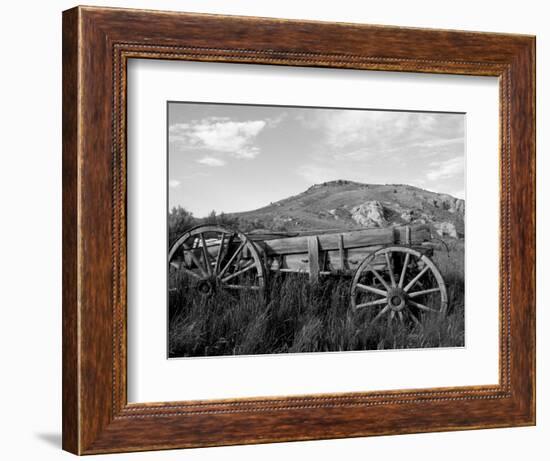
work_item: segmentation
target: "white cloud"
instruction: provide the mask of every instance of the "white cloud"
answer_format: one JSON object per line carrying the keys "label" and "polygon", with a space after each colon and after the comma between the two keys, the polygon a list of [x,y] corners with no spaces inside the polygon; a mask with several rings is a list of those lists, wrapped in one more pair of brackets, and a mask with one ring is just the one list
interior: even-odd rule
{"label": "white cloud", "polygon": [[225,165],[226,162],[218,158],[210,157],[204,157],[198,160],[197,161],[197,162],[205,165],[213,167],[217,167]]}
{"label": "white cloud", "polygon": [[455,176],[459,174],[464,174],[464,157],[460,156],[443,161],[435,162],[431,162],[429,165],[431,169],[426,173],[426,177],[430,180],[434,181],[449,178]]}
{"label": "white cloud", "polygon": [[253,159],[259,155],[260,151],[261,150],[257,147],[253,146],[250,146],[245,148],[233,153],[236,158],[247,159]]}
{"label": "white cloud", "polygon": [[170,188],[177,188],[181,184],[180,181],[174,179],[170,179],[168,184]]}
{"label": "white cloud", "polygon": [[320,114],[320,121],[323,126],[326,137],[329,144],[334,147],[341,147],[356,144],[378,146],[389,137],[394,138],[408,128],[410,124],[410,114],[397,112],[350,110],[344,111],[329,111]]}
{"label": "white cloud", "polygon": [[254,143],[255,139],[268,123],[264,120],[234,121],[227,117],[210,117],[199,120],[195,120],[189,123],[179,123],[171,125],[169,129],[169,136],[170,142],[175,142],[189,148],[209,150],[221,154],[243,159],[253,159],[259,155],[260,149]]}
{"label": "white cloud", "polygon": [[456,114],[439,114],[412,112],[362,110],[323,110],[300,120],[306,128],[319,130],[326,147],[325,152],[333,157],[363,160],[374,155],[378,158],[396,154],[408,155],[414,147],[415,155],[432,155],[437,148],[437,153],[463,151],[464,129],[463,116]]}

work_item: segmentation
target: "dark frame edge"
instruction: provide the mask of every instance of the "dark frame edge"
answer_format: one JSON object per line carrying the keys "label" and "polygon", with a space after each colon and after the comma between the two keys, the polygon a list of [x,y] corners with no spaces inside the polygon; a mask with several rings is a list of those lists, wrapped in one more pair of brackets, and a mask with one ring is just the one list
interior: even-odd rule
{"label": "dark frame edge", "polygon": [[[512,185],[513,200],[511,217],[514,224],[512,248],[513,264],[519,267],[525,265],[524,270],[511,271],[512,286],[521,286],[523,290],[513,289],[512,308],[517,311],[514,319],[518,330],[516,338],[521,337],[526,343],[515,346],[516,360],[513,366],[525,372],[516,374],[517,381],[514,387],[518,403],[525,426],[536,426],[536,420],[536,36],[526,36],[523,47],[517,54],[511,67],[513,85],[512,90],[512,136],[516,138],[511,142],[517,152],[511,156],[512,168],[511,176],[516,183]],[[518,313],[523,309],[522,316]],[[519,354],[520,349],[524,354]]]}
{"label": "dark frame edge", "polygon": [[78,181],[79,174],[78,167],[78,138],[79,134],[78,121],[79,89],[79,27],[80,11],[78,7],[63,12],[62,17],[62,267],[62,413],[62,448],[71,453],[80,454],[80,424],[79,401],[80,396],[79,375],[78,318]]}

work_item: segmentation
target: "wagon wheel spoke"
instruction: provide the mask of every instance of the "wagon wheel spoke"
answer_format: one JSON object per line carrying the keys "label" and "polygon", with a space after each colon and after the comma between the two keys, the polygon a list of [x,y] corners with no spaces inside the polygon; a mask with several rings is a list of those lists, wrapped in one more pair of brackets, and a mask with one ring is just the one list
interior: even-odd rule
{"label": "wagon wheel spoke", "polygon": [[404,317],[402,311],[399,311],[398,313],[399,321],[400,321],[402,325],[403,324],[405,323],[404,321]]}
{"label": "wagon wheel spoke", "polygon": [[416,297],[431,293],[440,292],[440,288],[438,286],[437,288],[433,288],[419,291],[417,292],[409,293],[408,296],[410,298]]}
{"label": "wagon wheel spoke", "polygon": [[255,262],[253,261],[247,265],[239,271],[235,272],[228,276],[222,279],[221,281],[225,283],[230,280],[250,270],[255,267]]}
{"label": "wagon wheel spoke", "polygon": [[201,277],[197,273],[186,267],[183,261],[170,261],[170,266],[174,268],[179,272],[183,272],[188,275],[192,277],[197,279],[201,279]]}
{"label": "wagon wheel spoke", "polygon": [[389,274],[391,282],[391,286],[394,287],[396,286],[395,279],[393,271],[393,268],[390,260],[389,253],[387,250],[385,253],[385,258]]}
{"label": "wagon wheel spoke", "polygon": [[390,305],[386,305],[372,320],[371,322],[374,323],[382,316],[387,313],[390,309]]}
{"label": "wagon wheel spoke", "polygon": [[386,298],[383,298],[376,300],[360,304],[357,305],[356,308],[362,308],[369,307],[377,305],[385,304],[387,303],[387,299]]}
{"label": "wagon wheel spoke", "polygon": [[260,290],[261,288],[260,286],[254,285],[238,285],[228,284],[223,287],[230,289],[245,290]]}
{"label": "wagon wheel spoke", "polygon": [[185,267],[184,267],[179,270],[183,270],[187,275],[192,276],[192,277],[200,280],[201,278],[198,274],[189,269]]}
{"label": "wagon wheel spoke", "polygon": [[[390,309],[385,318],[386,322],[386,326],[389,330],[391,328],[394,320],[395,313],[394,311]],[[374,323],[374,320],[373,321]]]}
{"label": "wagon wheel spoke", "polygon": [[428,265],[426,265],[409,283],[402,289],[406,292],[408,292],[413,285],[430,269]]}
{"label": "wagon wheel spoke", "polygon": [[240,254],[244,248],[246,244],[246,241],[242,241],[238,248],[235,252],[231,257],[224,267],[219,273],[217,276],[219,277],[217,278],[222,278],[225,273],[229,268],[233,262]]}
{"label": "wagon wheel spoke", "polygon": [[212,275],[212,269],[210,257],[207,246],[204,236],[205,235],[201,232],[199,236],[201,241],[202,251],[208,275]]}
{"label": "wagon wheel spoke", "polygon": [[402,288],[404,283],[405,277],[406,272],[409,261],[410,255],[409,253],[406,253],[405,259],[401,273],[398,285],[399,288]]}
{"label": "wagon wheel spoke", "polygon": [[194,253],[193,248],[190,248],[183,244],[182,247],[185,255],[185,251],[188,251],[192,260],[203,275],[204,277],[208,277],[208,273],[207,271],[202,265],[200,261]]}
{"label": "wagon wheel spoke", "polygon": [[218,278],[221,272],[220,268],[221,270],[222,265],[226,259],[229,255],[230,250],[232,247],[235,237],[238,234],[234,233],[228,234],[229,235],[231,235],[226,239],[223,249],[221,245],[220,246],[220,251],[224,250],[223,251],[223,253],[218,253],[219,259],[218,266],[215,272],[215,273]]}
{"label": "wagon wheel spoke", "polygon": [[421,327],[422,327],[422,325],[420,321],[413,312],[409,309],[408,310],[408,315],[411,317],[415,324]]}
{"label": "wagon wheel spoke", "polygon": [[234,265],[236,268],[240,267],[242,260],[244,251],[241,250],[236,261]]}
{"label": "wagon wheel spoke", "polygon": [[419,309],[426,311],[434,312],[436,313],[440,311],[420,303],[414,302],[416,301],[409,300],[408,303],[418,308]]}
{"label": "wagon wheel spoke", "polygon": [[214,272],[217,274],[219,272],[221,260],[222,260],[222,255],[224,252],[224,246],[226,233],[222,233],[222,234],[220,242],[219,250],[216,256]]}
{"label": "wagon wheel spoke", "polygon": [[370,270],[374,275],[382,284],[385,288],[385,289],[389,291],[390,290],[390,286],[387,283],[382,277],[378,271],[372,267],[371,266]]}
{"label": "wagon wheel spoke", "polygon": [[359,283],[356,284],[356,287],[364,291],[369,292],[380,295],[381,296],[387,296],[387,292],[374,287],[373,287]]}

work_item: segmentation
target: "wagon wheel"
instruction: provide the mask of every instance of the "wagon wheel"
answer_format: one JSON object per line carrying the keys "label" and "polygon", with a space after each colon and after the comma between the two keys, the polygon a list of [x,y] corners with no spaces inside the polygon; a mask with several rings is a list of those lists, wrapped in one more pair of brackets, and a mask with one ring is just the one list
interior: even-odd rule
{"label": "wagon wheel", "polygon": [[368,310],[371,315],[370,323],[374,323],[384,318],[389,322],[397,321],[402,323],[411,322],[420,326],[423,317],[428,314],[445,314],[448,302],[446,287],[441,273],[432,261],[425,255],[413,249],[406,247],[393,246],[380,249],[369,256],[360,264],[354,276],[351,287],[351,303],[354,311],[363,310]]}
{"label": "wagon wheel", "polygon": [[214,225],[201,225],[190,230],[179,238],[170,249],[168,258],[170,275],[169,290],[176,290],[178,276],[185,274],[187,278],[199,292],[206,296],[210,296],[219,289],[231,291],[237,293],[241,291],[254,291],[263,292],[265,281],[265,269],[258,251],[255,246],[243,233]]}

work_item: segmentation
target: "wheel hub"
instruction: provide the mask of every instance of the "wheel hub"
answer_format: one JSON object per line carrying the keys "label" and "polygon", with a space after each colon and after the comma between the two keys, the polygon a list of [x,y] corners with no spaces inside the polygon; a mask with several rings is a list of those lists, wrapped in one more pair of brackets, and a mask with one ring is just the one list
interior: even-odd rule
{"label": "wheel hub", "polygon": [[203,279],[205,280],[202,280],[198,283],[197,288],[200,293],[205,296],[209,296],[213,294],[215,289],[215,284],[212,280],[208,279]]}
{"label": "wheel hub", "polygon": [[392,288],[388,293],[387,299],[389,307],[394,311],[401,311],[405,307],[406,303],[406,293],[402,289],[398,288]]}

